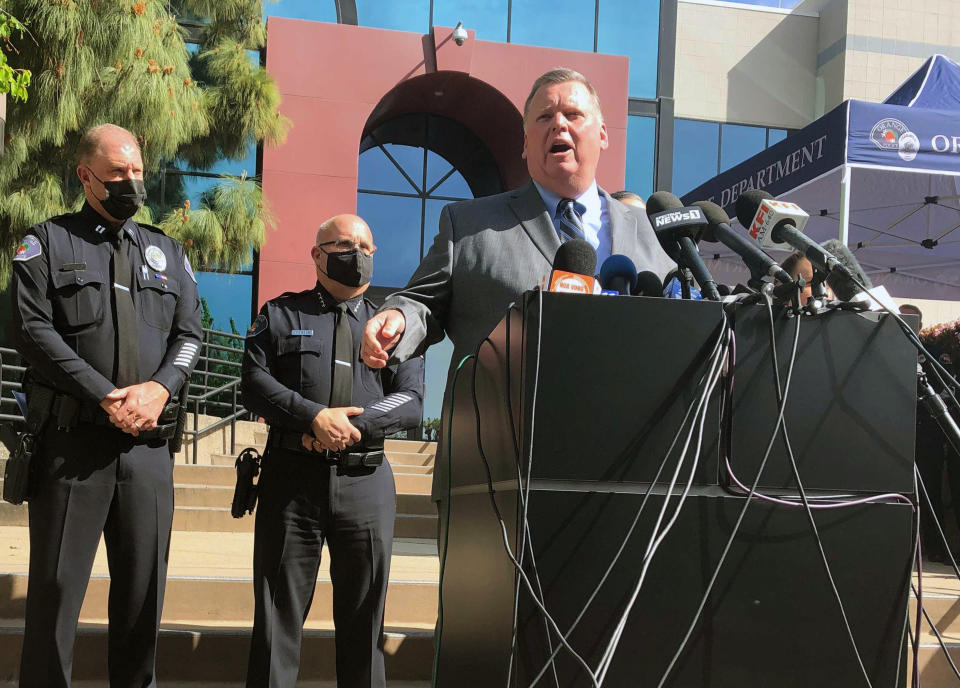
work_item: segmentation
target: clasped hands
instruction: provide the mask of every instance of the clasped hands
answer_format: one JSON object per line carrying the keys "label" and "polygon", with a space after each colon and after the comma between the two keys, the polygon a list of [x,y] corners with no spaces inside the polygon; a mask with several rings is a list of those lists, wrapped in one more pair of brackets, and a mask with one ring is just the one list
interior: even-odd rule
{"label": "clasped hands", "polygon": [[361,438],[361,432],[350,422],[349,418],[363,413],[363,407],[343,407],[326,408],[320,411],[311,423],[311,434],[304,433],[301,438],[301,442],[305,449],[318,452],[326,450],[335,451],[340,451],[359,442]]}
{"label": "clasped hands", "polygon": [[140,431],[150,430],[156,427],[156,422],[170,396],[168,390],[162,385],[152,380],[111,391],[104,399],[100,401],[100,405],[109,416],[112,424],[126,433],[136,437]]}

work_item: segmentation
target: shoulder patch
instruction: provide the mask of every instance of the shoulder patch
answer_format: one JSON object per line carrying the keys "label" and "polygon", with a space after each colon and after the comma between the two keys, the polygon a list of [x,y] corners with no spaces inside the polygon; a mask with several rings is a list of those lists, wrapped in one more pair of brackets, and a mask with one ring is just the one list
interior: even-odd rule
{"label": "shoulder patch", "polygon": [[247,332],[246,337],[249,338],[256,336],[266,330],[268,326],[268,320],[265,314],[262,313],[257,315]]}
{"label": "shoulder patch", "polygon": [[197,280],[194,274],[188,258],[184,253],[184,268],[186,272],[193,281],[197,284]]}
{"label": "shoulder patch", "polygon": [[38,238],[31,234],[27,234],[15,249],[14,261],[24,262],[41,255],[42,251],[41,245]]}

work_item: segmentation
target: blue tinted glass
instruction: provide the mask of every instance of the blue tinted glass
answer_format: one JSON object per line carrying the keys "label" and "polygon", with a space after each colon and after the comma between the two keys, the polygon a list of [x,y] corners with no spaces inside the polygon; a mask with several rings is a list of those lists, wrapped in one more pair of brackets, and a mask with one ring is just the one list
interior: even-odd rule
{"label": "blue tinted glass", "polygon": [[335,0],[265,0],[262,4],[264,18],[273,16],[337,23]]}
{"label": "blue tinted glass", "polygon": [[629,95],[635,97],[656,98],[660,0],[600,0],[597,33],[597,52],[630,57],[629,74]]}
{"label": "blue tinted glass", "polygon": [[427,155],[427,189],[432,188],[436,183],[453,169],[453,166],[442,157],[433,152],[428,150]]}
{"label": "blue tinted glass", "polygon": [[240,176],[244,174],[249,177],[257,175],[256,156],[257,149],[255,140],[251,139],[247,142],[246,152],[243,158],[239,160],[229,160],[222,158],[218,160],[211,166],[205,169],[191,168],[185,160],[177,159],[171,164],[172,168],[187,171],[201,171],[224,175]]}
{"label": "blue tinted glass", "polygon": [[724,124],[722,127],[721,146],[720,171],[725,171],[766,148],[766,129],[762,127],[740,125]]}
{"label": "blue tinted glass", "polygon": [[787,131],[783,129],[772,129],[772,128],[768,130],[768,146],[771,146],[787,137]]}
{"label": "blue tinted glass", "polygon": [[[378,147],[368,149],[359,157],[358,188],[392,191],[403,193],[417,193],[423,182],[423,148],[392,144],[383,145],[386,152]],[[404,177],[401,168],[408,178]]]}
{"label": "blue tinted glass", "polygon": [[445,200],[440,200],[428,199],[425,206],[424,223],[424,246],[423,251],[425,255],[428,252],[435,238],[439,232],[439,220],[442,209],[452,202]]}
{"label": "blue tinted glass", "polygon": [[453,350],[452,342],[446,336],[442,341],[428,348],[425,357],[425,385],[423,403],[423,416],[424,420],[431,418],[441,418],[443,393],[446,385],[448,369]]}
{"label": "blue tinted glass", "polygon": [[626,189],[635,193],[645,199],[654,192],[654,185],[656,119],[650,117],[634,116],[628,116],[626,164]]}
{"label": "blue tinted glass", "polygon": [[417,198],[409,198],[362,193],[357,193],[357,214],[364,218],[371,229],[377,249],[374,262],[373,284],[378,286],[401,287],[405,285],[420,262],[421,201]]}
{"label": "blue tinted glass", "polygon": [[445,198],[446,199],[469,199],[474,197],[466,181],[459,172],[454,171],[442,184],[433,191],[431,195]]}
{"label": "blue tinted glass", "polygon": [[437,26],[444,26],[455,27],[457,23],[462,21],[465,28],[476,31],[476,39],[483,40],[505,42],[507,26],[507,0],[434,0],[434,9],[433,24]]}
{"label": "blue tinted glass", "polygon": [[198,293],[205,300],[213,318],[213,329],[231,332],[230,321],[232,317],[236,328],[241,334],[245,332],[251,321],[252,277],[248,275],[215,273],[196,271]]}
{"label": "blue tinted glass", "polygon": [[513,0],[510,41],[514,43],[592,52],[594,46],[595,2],[582,0],[559,2],[552,0]]}
{"label": "blue tinted glass", "polygon": [[181,206],[185,200],[189,200],[193,209],[200,208],[204,202],[204,198],[221,180],[217,178],[204,177],[188,175],[175,175],[167,172],[166,192],[164,200],[167,205]]}
{"label": "blue tinted glass", "polygon": [[674,131],[673,178],[672,183],[673,193],[680,196],[713,177],[717,174],[717,160],[719,140],[719,124],[715,122],[706,122],[693,120],[675,119]]}
{"label": "blue tinted glass", "polygon": [[427,33],[429,29],[429,0],[404,0],[400,3],[396,0],[356,0],[356,6],[359,26],[364,26],[420,33]]}

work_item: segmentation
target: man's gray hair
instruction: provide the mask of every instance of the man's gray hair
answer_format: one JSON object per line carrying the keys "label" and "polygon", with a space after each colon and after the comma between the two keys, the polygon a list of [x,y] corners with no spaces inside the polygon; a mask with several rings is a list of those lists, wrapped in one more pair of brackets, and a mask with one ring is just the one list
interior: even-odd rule
{"label": "man's gray hair", "polygon": [[582,74],[572,69],[564,67],[558,67],[543,74],[536,79],[524,104],[523,119],[526,122],[531,102],[541,87],[570,82],[578,82],[584,85],[590,94],[602,122],[603,116],[598,94],[591,82]]}
{"label": "man's gray hair", "polygon": [[103,123],[90,128],[84,133],[79,142],[76,149],[76,158],[78,163],[85,164],[96,154],[104,137],[113,134],[122,134],[127,135],[140,153],[140,146],[134,134],[125,128],[109,123]]}

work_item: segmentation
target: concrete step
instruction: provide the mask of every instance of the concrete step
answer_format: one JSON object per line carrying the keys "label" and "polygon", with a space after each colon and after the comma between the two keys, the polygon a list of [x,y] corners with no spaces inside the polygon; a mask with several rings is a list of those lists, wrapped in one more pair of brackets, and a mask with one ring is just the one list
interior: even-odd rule
{"label": "concrete step", "polygon": [[[245,677],[250,638],[250,627],[225,625],[215,627],[183,624],[162,624],[157,651],[157,670],[161,685],[167,686],[173,681],[187,682],[206,687],[225,682],[240,682]],[[414,681],[428,681],[432,672],[433,649],[433,630],[386,628],[385,635],[386,674],[391,680]],[[105,624],[83,623],[78,629],[73,666],[73,677],[79,681],[102,681],[106,679],[107,631]],[[304,681],[335,680],[335,650],[333,630],[308,624],[303,635],[300,671],[300,679]],[[22,646],[22,621],[0,621],[0,680],[13,682],[18,672],[20,651]]]}
{"label": "concrete step", "polygon": [[[192,465],[174,464],[174,484],[220,486],[234,486],[236,481],[236,471],[232,466]],[[430,494],[432,483],[432,475],[418,474],[408,474],[401,471],[394,471],[396,488],[398,493],[418,494]]]}
{"label": "concrete step", "polygon": [[[210,485],[198,485],[176,484],[175,489],[175,506],[180,507],[216,507],[223,508],[228,507],[232,502],[234,490],[234,486]],[[397,512],[405,514],[436,515],[436,511],[428,495],[397,493]]]}
{"label": "concrete step", "polygon": [[[238,519],[231,516],[229,502],[226,507],[200,506],[176,506],[174,510],[173,531],[230,532],[253,532],[255,519],[250,514]],[[395,538],[429,538],[436,537],[437,529],[437,514],[407,514],[398,512],[395,521]],[[28,510],[23,506],[16,506],[0,501],[0,526],[28,526]]]}
{"label": "concrete step", "polygon": [[[228,624],[241,625],[250,623],[254,615],[253,577],[235,578],[175,576],[168,576],[162,620],[167,623],[219,626]],[[386,625],[432,630],[437,618],[438,581],[434,580],[390,580],[385,610]],[[0,589],[4,591],[0,601],[0,619],[22,619],[24,615],[28,575],[24,573],[0,573]],[[109,576],[103,572],[91,576],[79,620],[92,623],[105,623],[108,616],[107,609]],[[308,620],[311,624],[332,625],[332,584],[325,570],[317,582]],[[329,556],[325,549],[323,557]]]}

